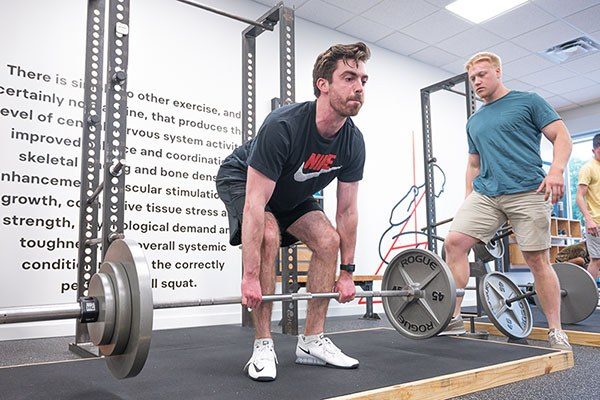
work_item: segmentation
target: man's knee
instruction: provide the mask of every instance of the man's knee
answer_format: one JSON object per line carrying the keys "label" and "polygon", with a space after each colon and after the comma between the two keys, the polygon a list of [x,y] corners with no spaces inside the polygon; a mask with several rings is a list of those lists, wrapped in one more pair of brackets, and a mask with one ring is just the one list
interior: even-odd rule
{"label": "man's knee", "polygon": [[274,224],[266,223],[264,228],[263,239],[263,246],[267,251],[276,252],[279,247],[280,243],[280,233],[276,223]]}
{"label": "man's knee", "polygon": [[444,242],[444,247],[446,254],[459,255],[466,255],[473,245],[472,241],[465,237],[466,235],[455,231],[451,231],[447,236]]}
{"label": "man's knee", "polygon": [[340,239],[339,235],[335,229],[331,228],[326,230],[321,237],[317,242],[314,249],[311,249],[315,254],[321,257],[326,258],[336,258],[339,250],[340,244]]}
{"label": "man's knee", "polygon": [[523,251],[523,255],[527,264],[530,268],[533,273],[543,272],[550,267],[549,255],[547,251]]}

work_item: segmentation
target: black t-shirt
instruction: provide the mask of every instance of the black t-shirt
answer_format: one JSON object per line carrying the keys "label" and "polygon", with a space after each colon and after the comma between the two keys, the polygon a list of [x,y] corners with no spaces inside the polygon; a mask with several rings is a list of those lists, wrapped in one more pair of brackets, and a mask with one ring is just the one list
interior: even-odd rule
{"label": "black t-shirt", "polygon": [[248,164],[276,183],[274,191],[268,204],[273,210],[284,211],[292,209],[310,196],[324,188],[335,178],[344,182],[354,182],[362,179],[365,159],[365,147],[362,134],[349,117],[333,139],[329,140],[324,138],[318,133],[316,125],[316,102],[305,102],[285,106],[273,111],[267,116],[256,137],[239,147],[223,161],[219,175],[225,181],[232,183],[246,183]]}

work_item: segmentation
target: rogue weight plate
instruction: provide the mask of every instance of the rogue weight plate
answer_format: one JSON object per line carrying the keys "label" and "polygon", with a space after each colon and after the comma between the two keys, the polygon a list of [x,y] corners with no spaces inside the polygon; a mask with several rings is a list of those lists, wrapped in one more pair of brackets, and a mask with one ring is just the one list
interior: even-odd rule
{"label": "rogue weight plate", "polygon": [[[598,303],[598,290],[595,282],[591,275],[584,269],[574,264],[568,263],[556,263],[551,265],[557,274],[561,290],[566,290],[566,296],[561,296],[561,322],[565,324],[575,324],[588,318],[595,310]],[[537,306],[543,311],[537,295],[533,297]]]}
{"label": "rogue weight plate", "polygon": [[506,300],[510,299],[522,294],[517,285],[509,278],[505,275],[497,272],[491,272],[483,277],[479,289],[479,297],[483,307],[489,319],[498,330],[508,337],[515,339],[522,339],[527,337],[531,332],[533,327],[533,323],[531,311],[529,304],[525,298],[507,305]]}
{"label": "rogue weight plate", "polygon": [[114,377],[121,379],[136,376],[142,369],[147,358],[151,340],[153,316],[153,305],[150,272],[143,251],[135,241],[124,239],[114,240],[110,246],[104,258],[104,263],[112,263],[121,266],[126,274],[130,289],[128,290],[131,300],[131,314],[130,330],[126,347],[121,354],[114,354],[106,357],[107,365]]}
{"label": "rogue weight plate", "polygon": [[448,324],[453,314],[456,302],[456,287],[450,269],[441,258],[432,252],[420,249],[410,249],[402,252],[395,256],[386,268],[382,281],[382,290],[397,290],[412,287],[423,290],[424,296],[420,298],[398,297],[384,297],[382,301],[386,315],[391,323],[399,333],[412,339],[423,339],[431,337],[442,331]]}

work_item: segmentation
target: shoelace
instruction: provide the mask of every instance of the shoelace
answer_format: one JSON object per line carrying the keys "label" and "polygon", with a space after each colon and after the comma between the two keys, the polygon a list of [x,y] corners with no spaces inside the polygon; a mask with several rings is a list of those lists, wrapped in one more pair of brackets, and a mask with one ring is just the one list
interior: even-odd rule
{"label": "shoelace", "polygon": [[257,346],[256,349],[256,357],[253,357],[256,361],[261,360],[267,360],[267,361],[273,358],[275,359],[275,363],[278,363],[277,357],[275,352],[274,351],[273,347],[267,345],[263,345],[261,346]]}
{"label": "shoelace", "polygon": [[551,335],[557,343],[564,344],[568,344],[568,338],[564,332],[563,331],[559,331],[555,330],[550,333],[550,337]]}
{"label": "shoelace", "polygon": [[341,351],[329,338],[325,337],[323,337],[320,342],[319,345],[321,346],[325,346],[325,350],[330,353],[332,354],[336,354],[341,352]]}

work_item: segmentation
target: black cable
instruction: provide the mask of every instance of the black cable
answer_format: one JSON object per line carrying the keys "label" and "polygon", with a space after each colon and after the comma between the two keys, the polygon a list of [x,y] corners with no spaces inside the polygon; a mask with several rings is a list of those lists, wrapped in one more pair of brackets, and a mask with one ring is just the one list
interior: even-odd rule
{"label": "black cable", "polygon": [[[409,212],[411,208],[416,201],[421,189],[425,187],[425,183],[419,186],[411,185],[411,186],[403,197],[395,204],[390,213],[389,224],[391,225],[384,231],[379,240],[378,250],[380,259],[387,265],[389,263],[385,259],[382,253],[382,248],[383,240],[386,234],[395,227],[403,224],[411,218],[410,213],[406,218],[399,222],[395,223],[392,221],[395,211],[406,198],[412,193],[413,197],[407,207],[406,212]],[[438,169],[442,175],[442,181],[441,188],[437,194],[434,194],[435,198],[439,198],[445,190],[445,186],[447,181],[445,172],[437,164],[433,163],[432,166]],[[391,238],[394,239],[407,233],[401,233]],[[441,238],[436,236],[436,240],[444,240]],[[420,231],[419,234],[426,234]],[[409,232],[414,233],[414,231]]]}

